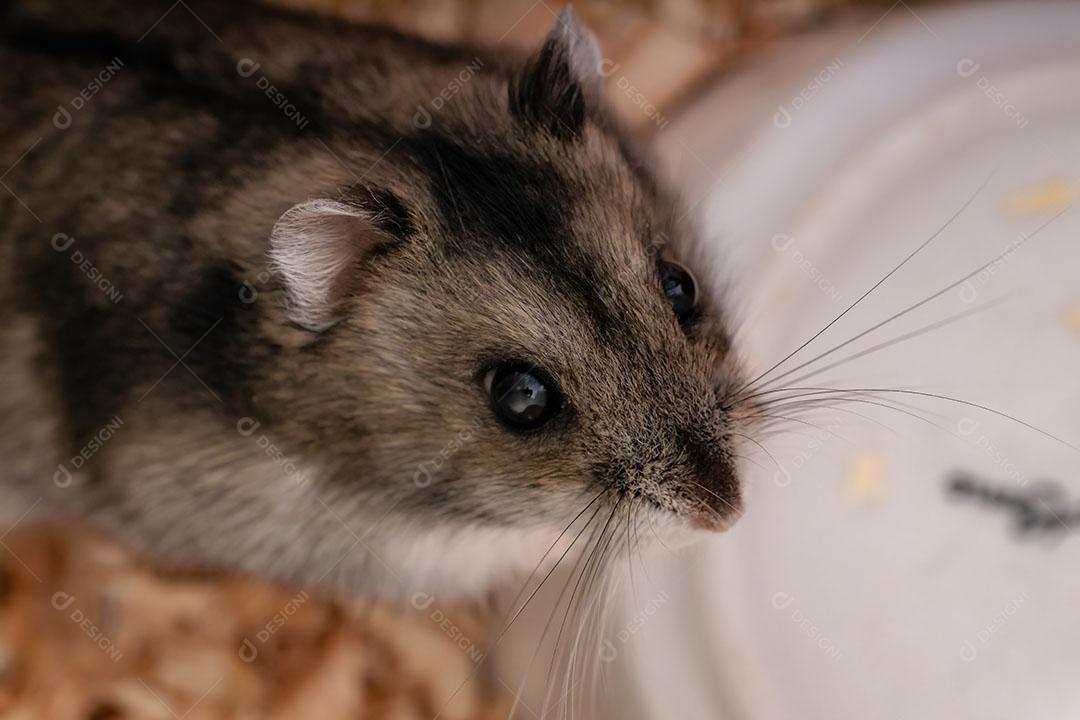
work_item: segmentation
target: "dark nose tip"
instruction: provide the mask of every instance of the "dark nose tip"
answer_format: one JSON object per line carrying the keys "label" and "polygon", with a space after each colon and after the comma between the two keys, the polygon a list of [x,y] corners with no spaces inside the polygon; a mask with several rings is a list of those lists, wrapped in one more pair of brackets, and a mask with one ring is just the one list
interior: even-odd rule
{"label": "dark nose tip", "polygon": [[686,450],[690,460],[690,474],[692,478],[690,490],[693,497],[702,504],[701,513],[693,519],[695,525],[701,525],[703,529],[724,529],[742,514],[742,504],[740,486],[736,468],[730,457],[721,451],[696,443],[689,443]]}

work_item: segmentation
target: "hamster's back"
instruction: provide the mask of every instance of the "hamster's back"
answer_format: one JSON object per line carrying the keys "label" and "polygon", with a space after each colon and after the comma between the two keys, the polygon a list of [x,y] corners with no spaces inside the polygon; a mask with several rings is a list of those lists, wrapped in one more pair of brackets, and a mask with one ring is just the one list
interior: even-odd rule
{"label": "hamster's back", "polygon": [[[369,163],[385,150],[388,140],[412,123],[417,106],[428,102],[473,54],[472,50],[444,48],[386,30],[244,3],[84,2],[53,0],[44,3],[0,3],[0,66],[9,69],[0,80],[0,318],[4,348],[0,355],[0,472],[0,522],[16,517],[39,498],[38,488],[112,419],[113,400],[134,382],[164,373],[175,359],[167,348],[190,348],[204,330],[199,322],[176,322],[179,307],[212,315],[223,295],[235,301],[231,280],[263,272],[269,226],[295,199],[297,186],[341,183],[352,175],[323,139],[348,133],[371,140]],[[226,275],[229,281],[207,288],[207,279]]]}

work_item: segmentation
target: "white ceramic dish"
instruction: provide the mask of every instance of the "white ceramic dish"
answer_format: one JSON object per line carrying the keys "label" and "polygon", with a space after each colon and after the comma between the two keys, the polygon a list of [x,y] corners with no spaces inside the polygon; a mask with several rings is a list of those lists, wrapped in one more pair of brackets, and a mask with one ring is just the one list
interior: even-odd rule
{"label": "white ceramic dish", "polygon": [[[934,12],[897,3],[886,18],[804,39],[725,84],[662,138],[666,155],[700,194],[708,231],[721,239],[743,292],[744,338],[752,362],[762,370],[795,348],[852,303],[983,189],[936,240],[801,354],[806,360],[965,276],[1003,252],[1004,260],[839,353],[839,358],[1002,298],[1001,304],[807,380],[803,386],[887,388],[943,393],[1001,409],[1080,446],[1080,210],[1058,214],[1080,195],[1080,3],[1018,2],[959,6]],[[751,472],[748,514],[734,530],[694,556],[654,563],[649,588],[637,595],[654,606],[626,640],[618,640],[611,717],[782,720],[909,718],[1060,720],[1080,715],[1080,451],[985,410],[921,396],[888,393],[860,398],[897,402],[925,420],[865,403],[844,406],[862,416],[824,410],[801,418],[823,427],[792,426],[798,433],[774,439]],[[1046,525],[1023,534],[1017,529],[1023,505]]]}

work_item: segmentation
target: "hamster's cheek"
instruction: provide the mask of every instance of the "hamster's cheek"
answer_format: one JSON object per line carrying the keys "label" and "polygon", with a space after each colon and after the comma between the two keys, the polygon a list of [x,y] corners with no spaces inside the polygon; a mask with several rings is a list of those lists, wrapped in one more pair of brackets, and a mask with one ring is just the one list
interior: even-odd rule
{"label": "hamster's cheek", "polygon": [[561,527],[540,527],[527,530],[514,529],[446,526],[412,531],[387,540],[381,552],[387,566],[407,569],[408,576],[403,579],[409,593],[423,593],[442,599],[480,597],[494,587],[504,584],[507,578],[525,577],[535,569],[542,558],[547,566],[553,565],[573,540],[568,534],[560,538]]}

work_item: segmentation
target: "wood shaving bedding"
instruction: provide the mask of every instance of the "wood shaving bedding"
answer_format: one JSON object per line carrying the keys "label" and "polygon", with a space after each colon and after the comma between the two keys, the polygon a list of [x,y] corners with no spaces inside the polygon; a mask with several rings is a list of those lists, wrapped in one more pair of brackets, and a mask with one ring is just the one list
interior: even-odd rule
{"label": "wood shaving bedding", "polygon": [[[4,536],[0,554],[0,717],[13,719],[86,720],[281,720],[313,717],[323,720],[370,718],[431,720],[440,710],[445,720],[481,720],[506,716],[509,705],[481,671],[445,709],[443,705],[469,673],[488,636],[482,613],[472,607],[405,609],[367,602],[342,603],[304,590],[286,589],[251,579],[165,572],[148,567],[116,546],[88,532],[56,527],[18,529]],[[457,638],[445,632],[444,616],[459,630]]]}

